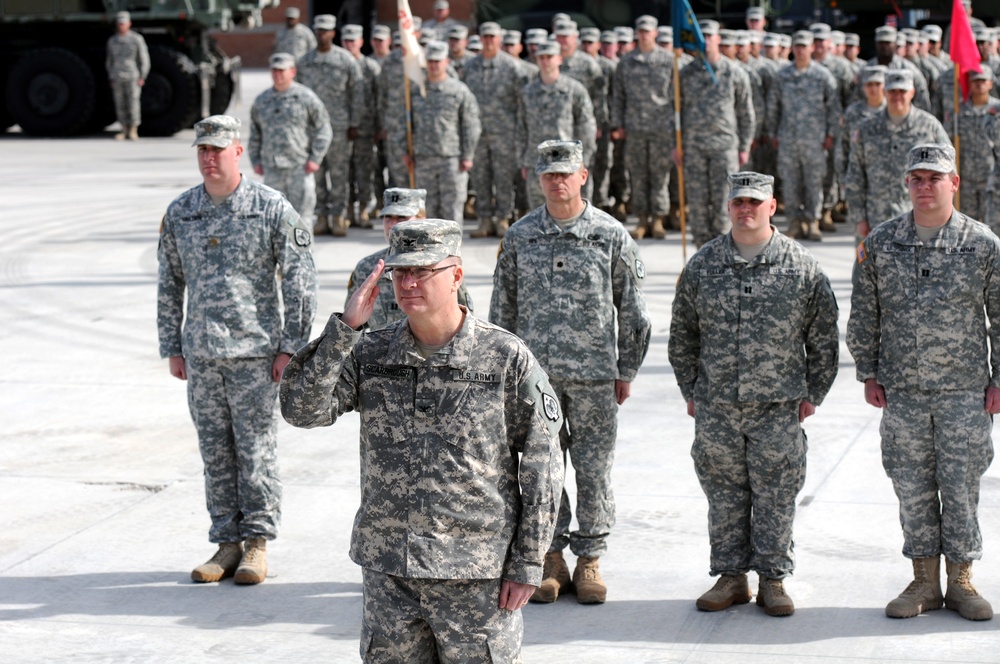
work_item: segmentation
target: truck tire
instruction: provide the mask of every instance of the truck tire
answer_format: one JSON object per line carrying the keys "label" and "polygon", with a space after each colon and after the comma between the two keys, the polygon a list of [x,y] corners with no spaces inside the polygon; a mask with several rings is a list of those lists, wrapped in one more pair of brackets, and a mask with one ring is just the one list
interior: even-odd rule
{"label": "truck tire", "polygon": [[149,48],[151,69],[142,90],[142,122],[138,131],[144,136],[170,136],[183,129],[192,127],[200,111],[200,84],[197,67],[186,55],[169,47],[155,46]]}
{"label": "truck tire", "polygon": [[11,117],[26,134],[49,136],[63,136],[76,134],[89,122],[94,112],[95,100],[95,81],[90,69],[81,57],[71,51],[60,48],[43,48],[27,52],[11,69],[6,86],[7,107]]}

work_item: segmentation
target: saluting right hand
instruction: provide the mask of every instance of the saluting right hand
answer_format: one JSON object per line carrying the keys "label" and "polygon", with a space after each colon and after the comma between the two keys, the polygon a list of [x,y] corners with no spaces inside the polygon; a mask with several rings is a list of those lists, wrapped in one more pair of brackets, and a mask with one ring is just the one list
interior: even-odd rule
{"label": "saluting right hand", "polygon": [[375,269],[350,298],[341,317],[343,323],[356,330],[360,329],[371,317],[380,291],[378,282],[384,271],[384,261],[380,259]]}

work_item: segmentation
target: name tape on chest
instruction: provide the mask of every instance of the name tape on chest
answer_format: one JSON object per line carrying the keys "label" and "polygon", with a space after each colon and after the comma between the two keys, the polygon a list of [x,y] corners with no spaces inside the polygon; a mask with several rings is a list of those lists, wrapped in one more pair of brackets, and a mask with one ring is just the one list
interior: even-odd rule
{"label": "name tape on chest", "polygon": [[413,373],[413,369],[406,367],[388,367],[381,365],[371,363],[364,365],[362,370],[365,375],[392,378],[409,378]]}

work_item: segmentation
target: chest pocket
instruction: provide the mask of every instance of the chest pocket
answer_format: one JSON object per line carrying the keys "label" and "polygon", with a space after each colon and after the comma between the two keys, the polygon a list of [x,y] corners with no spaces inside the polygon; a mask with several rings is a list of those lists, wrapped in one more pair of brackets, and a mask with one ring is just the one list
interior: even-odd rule
{"label": "chest pocket", "polygon": [[400,423],[412,422],[414,415],[414,369],[407,367],[389,367],[373,363],[361,365],[360,409],[363,428],[370,432],[367,437],[369,446],[373,448],[398,447],[404,445],[409,429]]}
{"label": "chest pocket", "polygon": [[740,301],[740,277],[729,267],[703,270],[699,277],[699,284],[697,293],[698,311],[704,312],[705,324],[711,328],[727,329],[738,324]]}
{"label": "chest pocket", "polygon": [[[494,368],[472,369],[459,369],[440,367],[432,370],[435,375],[430,379],[443,387],[430,393],[418,389],[415,402],[417,423],[422,421],[422,409],[426,409],[427,425],[436,425],[433,434],[440,435],[445,443],[489,465],[494,465],[504,447],[496,442],[507,438],[502,435],[506,426],[503,416],[504,374]],[[447,431],[437,425],[443,422],[448,422]]]}
{"label": "chest pocket", "polygon": [[232,219],[222,223],[215,220],[196,219],[183,221],[177,227],[177,240],[182,256],[189,258],[185,263],[185,271],[191,274],[208,271],[214,274],[221,268],[224,274],[234,269],[243,268],[248,261],[271,255],[262,244],[265,242],[259,226],[250,220]]}
{"label": "chest pocket", "polygon": [[937,300],[939,305],[944,307],[955,306],[968,307],[971,302],[981,301],[984,282],[978,264],[974,247],[958,247],[943,251],[938,250],[916,262],[917,279],[922,291]]}

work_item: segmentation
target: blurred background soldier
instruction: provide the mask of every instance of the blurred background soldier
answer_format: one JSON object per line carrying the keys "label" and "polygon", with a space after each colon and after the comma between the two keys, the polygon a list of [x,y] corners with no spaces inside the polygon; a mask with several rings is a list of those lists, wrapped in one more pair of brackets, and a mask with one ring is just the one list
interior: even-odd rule
{"label": "blurred background soldier", "polygon": [[[968,100],[961,103],[958,124],[960,140],[960,185],[958,198],[960,211],[973,219],[986,221],[986,201],[989,178],[994,169],[995,127],[1000,110],[1000,102],[989,95],[994,86],[992,73],[984,66],[982,72],[968,71],[970,94]],[[950,138],[954,139],[954,113],[949,106],[944,117],[943,125]]]}
{"label": "blurred background soldier", "polygon": [[433,4],[433,17],[425,21],[423,27],[432,30],[442,38],[446,38],[449,29],[461,25],[458,21],[450,16],[450,3],[446,0],[436,0]]}
{"label": "blurred background soldier", "polygon": [[467,51],[468,39],[468,28],[461,25],[457,25],[448,29],[447,34],[447,40],[449,52],[449,61],[460,79],[462,78],[464,66],[475,56]]}
{"label": "blurred background soldier", "polygon": [[276,38],[272,53],[289,53],[297,60],[311,50],[316,49],[317,41],[312,31],[307,26],[300,23],[300,9],[293,7],[288,7],[285,12],[286,21],[284,27],[280,28],[276,34]]}
{"label": "blurred background soldier", "polygon": [[609,111],[604,123],[598,126],[598,136],[596,140],[596,150],[591,170],[592,186],[592,203],[604,211],[609,211],[609,183],[612,154],[610,114],[610,103],[612,95],[614,74],[618,62],[601,55],[601,31],[597,28],[585,28],[580,30],[581,49],[597,62],[604,78],[601,86],[606,92]]}
{"label": "blurred background soldier", "polygon": [[883,111],[886,106],[885,87],[885,77],[888,69],[881,65],[865,65],[861,75],[861,80],[865,98],[851,103],[844,111],[841,117],[838,139],[836,167],[839,173],[839,181],[845,182],[852,137],[855,136],[863,121]]}
{"label": "blurred background soldier", "polygon": [[[932,109],[927,81],[917,66],[896,54],[896,45],[898,34],[896,28],[891,26],[880,26],[875,30],[876,56],[868,61],[869,65],[883,65],[891,69],[907,69],[913,74],[914,94],[913,103],[920,108],[928,111]],[[859,96],[861,92],[857,92],[855,96]]]}
{"label": "blurred background soldier", "polygon": [[372,29],[370,41],[372,50],[372,58],[381,65],[387,56],[390,54],[392,46],[392,36],[391,31],[388,26],[382,25],[377,25]]}
{"label": "blurred background soldier", "polygon": [[315,180],[313,176],[319,169],[332,137],[329,116],[323,103],[311,89],[294,81],[296,69],[292,55],[285,53],[275,53],[270,59],[273,86],[260,94],[255,100],[250,113],[251,127],[248,151],[255,173],[264,176],[264,183],[282,192],[304,220],[311,221],[315,206]]}
{"label": "blurred background soldier", "polygon": [[[297,77],[299,82],[313,90],[322,101],[327,111],[332,131],[332,138],[315,174],[316,198],[316,222],[314,228],[314,235],[332,233],[337,236],[346,236],[347,223],[345,217],[351,188],[349,175],[352,146],[365,106],[364,80],[360,66],[353,55],[345,49],[334,45],[336,18],[329,14],[315,16],[314,21],[318,44],[317,48],[304,55],[297,63]],[[361,227],[372,227],[370,221]]]}
{"label": "blurred background soldier", "polygon": [[150,70],[150,60],[146,43],[141,35],[131,30],[130,14],[126,12],[116,13],[115,34],[110,37],[107,43],[105,64],[113,95],[117,119],[121,126],[121,131],[115,135],[115,140],[138,140],[138,127],[141,123],[141,106],[140,99],[141,89]]}
{"label": "blurred background soldier", "polygon": [[[382,68],[377,84],[378,114],[378,124],[382,133],[377,135],[377,139],[381,141],[384,149],[386,167],[388,175],[387,185],[391,187],[406,187],[411,183],[404,159],[407,150],[406,133],[406,117],[405,86],[402,49],[396,48],[381,62]],[[421,35],[421,22],[418,16],[413,18],[415,36],[419,39]],[[411,88],[411,99],[419,95],[418,87],[414,84]],[[402,143],[395,143],[399,136],[403,136]]]}
{"label": "blurred background soldier", "polygon": [[242,153],[238,120],[228,116],[213,116],[195,124],[198,163],[204,182],[172,201],[163,220],[158,250],[159,274],[157,322],[161,357],[169,359],[170,374],[188,382],[188,403],[197,432],[204,469],[207,504],[211,519],[209,541],[220,544],[215,556],[190,574],[195,582],[213,582],[235,575],[235,583],[256,584],[266,579],[266,541],[276,538],[281,512],[281,488],[276,457],[277,421],[275,407],[280,377],[293,352],[308,340],[316,308],[317,276],[311,252],[312,234],[280,193],[240,175],[239,160]]}
{"label": "blurred background soldier", "polygon": [[[374,58],[362,55],[361,50],[363,43],[363,26],[351,24],[343,26],[341,40],[343,45],[356,61],[360,69],[362,77],[359,85],[362,95],[360,114],[356,119],[356,132],[354,136],[351,158],[351,197],[348,203],[348,219],[354,221],[354,203],[358,205],[357,221],[360,227],[371,227],[369,209],[373,199],[373,182],[381,182],[382,178],[381,168],[377,170],[375,135],[378,131],[377,120],[377,79],[382,69]],[[377,193],[379,201],[381,198],[383,185]]]}

